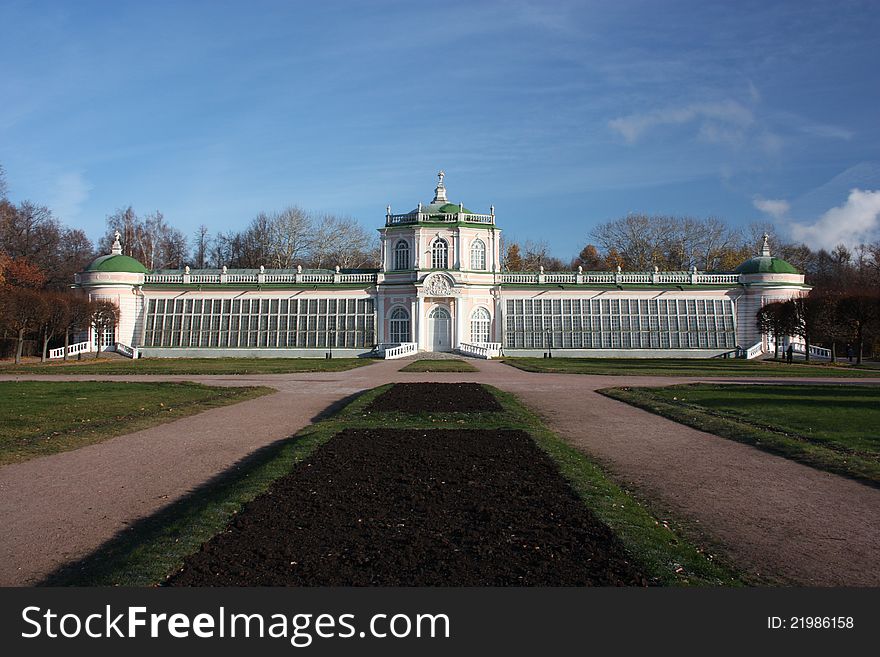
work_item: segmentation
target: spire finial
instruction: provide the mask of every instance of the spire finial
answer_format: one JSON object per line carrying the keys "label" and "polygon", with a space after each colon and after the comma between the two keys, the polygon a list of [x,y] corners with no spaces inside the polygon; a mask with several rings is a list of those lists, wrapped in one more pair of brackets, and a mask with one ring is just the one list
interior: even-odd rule
{"label": "spire finial", "polygon": [[770,257],[769,237],[768,233],[765,232],[762,237],[761,256]]}
{"label": "spire finial", "polygon": [[438,173],[438,184],[435,190],[435,196],[432,202],[435,203],[441,202],[446,203],[447,201],[446,190],[444,183],[445,172],[441,169]]}
{"label": "spire finial", "polygon": [[122,252],[122,247],[120,241],[121,235],[117,228],[114,233],[114,241],[111,247],[111,255],[120,255]]}

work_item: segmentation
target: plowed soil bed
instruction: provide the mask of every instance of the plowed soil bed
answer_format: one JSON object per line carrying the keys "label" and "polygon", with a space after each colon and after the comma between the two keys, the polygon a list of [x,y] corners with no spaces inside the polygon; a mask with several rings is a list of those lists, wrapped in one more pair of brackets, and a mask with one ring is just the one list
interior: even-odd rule
{"label": "plowed soil bed", "polygon": [[367,410],[377,412],[498,412],[503,409],[494,396],[481,385],[474,383],[397,383],[373,400]]}
{"label": "plowed soil bed", "polygon": [[590,513],[551,461],[524,432],[508,430],[348,430],[341,432],[245,508],[227,529],[205,544],[167,584],[181,586],[327,585],[444,586],[521,585],[525,586],[644,585],[647,579],[629,560],[616,536]]}

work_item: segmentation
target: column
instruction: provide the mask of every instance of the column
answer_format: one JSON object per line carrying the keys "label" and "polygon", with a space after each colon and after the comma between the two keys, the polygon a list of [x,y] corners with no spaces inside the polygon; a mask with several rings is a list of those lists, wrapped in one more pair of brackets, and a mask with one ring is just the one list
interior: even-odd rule
{"label": "column", "polygon": [[416,333],[416,338],[415,341],[420,349],[422,347],[424,331],[423,328],[424,302],[424,298],[418,295],[416,305],[416,318],[417,316],[416,325],[417,326]]}
{"label": "column", "polygon": [[385,333],[385,322],[384,299],[380,291],[378,292],[376,298],[376,322],[375,326],[376,334],[375,339],[378,344],[386,342]]}
{"label": "column", "polygon": [[457,349],[464,340],[465,335],[463,325],[464,327],[464,319],[467,313],[466,312],[462,298],[458,297],[454,302],[454,306],[456,311],[455,320],[455,345]]}
{"label": "column", "polygon": [[411,334],[410,339],[413,342],[418,342],[417,338],[418,324],[417,309],[416,302],[414,299],[410,304],[410,330]]}
{"label": "column", "polygon": [[495,311],[493,319],[494,330],[493,333],[495,337],[493,341],[501,343],[503,349],[504,341],[503,337],[504,327],[504,321],[503,300],[500,295],[494,299],[495,305]]}

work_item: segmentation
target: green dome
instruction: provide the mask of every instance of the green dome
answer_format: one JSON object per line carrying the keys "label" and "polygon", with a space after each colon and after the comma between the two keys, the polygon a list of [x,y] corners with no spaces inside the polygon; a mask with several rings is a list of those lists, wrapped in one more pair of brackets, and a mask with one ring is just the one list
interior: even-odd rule
{"label": "green dome", "polygon": [[148,271],[140,262],[131,257],[119,254],[103,255],[97,258],[84,270],[88,272],[113,272],[136,273],[147,273]]}
{"label": "green dome", "polygon": [[[454,203],[444,202],[432,202],[432,203],[421,207],[421,212],[424,214],[453,214],[461,212],[471,214],[471,210]],[[418,212],[417,209],[412,212]]]}
{"label": "green dome", "polygon": [[737,267],[735,272],[741,274],[801,274],[798,270],[789,263],[779,258],[768,256],[756,256],[746,261]]}

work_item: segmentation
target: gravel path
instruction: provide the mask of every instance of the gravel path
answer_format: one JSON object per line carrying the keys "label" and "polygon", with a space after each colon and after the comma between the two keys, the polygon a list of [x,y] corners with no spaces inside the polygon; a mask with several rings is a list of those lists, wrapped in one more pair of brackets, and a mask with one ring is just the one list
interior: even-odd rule
{"label": "gravel path", "polygon": [[[515,393],[572,444],[602,462],[618,480],[654,503],[656,508],[697,528],[741,569],[780,581],[809,585],[880,585],[880,490],[835,475],[824,473],[744,445],[686,427],[595,393],[598,388],[625,385],[668,385],[698,380],[666,377],[613,377],[529,373],[495,362],[471,360],[481,371],[473,373],[402,373],[400,361],[383,362],[346,372],[305,374],[230,376],[70,376],[63,380],[188,380],[214,385],[269,385],[278,393],[122,436],[95,445],[0,468],[0,585],[30,585],[66,562],[85,556],[131,523],[153,513],[236,463],[254,450],[291,435],[334,404],[358,392],[391,381],[467,381],[487,383]],[[53,376],[1,376],[0,380],[29,379],[60,380]],[[703,379],[712,382],[735,383],[747,380]],[[820,382],[806,379],[784,383]]]}

